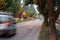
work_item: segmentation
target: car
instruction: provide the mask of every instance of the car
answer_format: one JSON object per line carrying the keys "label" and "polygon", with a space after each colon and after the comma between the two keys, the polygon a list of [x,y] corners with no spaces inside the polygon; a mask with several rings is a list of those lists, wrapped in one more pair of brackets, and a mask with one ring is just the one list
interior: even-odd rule
{"label": "car", "polygon": [[13,35],[16,34],[16,29],[14,21],[14,17],[9,15],[0,15],[0,36],[6,35],[8,37]]}

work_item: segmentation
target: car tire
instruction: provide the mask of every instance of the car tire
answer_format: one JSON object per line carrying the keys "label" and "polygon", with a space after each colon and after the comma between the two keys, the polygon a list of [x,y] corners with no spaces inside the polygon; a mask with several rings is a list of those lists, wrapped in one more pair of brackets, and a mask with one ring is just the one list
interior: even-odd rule
{"label": "car tire", "polygon": [[6,35],[6,37],[10,37],[15,35],[16,34],[16,30],[12,30],[12,33],[10,30]]}

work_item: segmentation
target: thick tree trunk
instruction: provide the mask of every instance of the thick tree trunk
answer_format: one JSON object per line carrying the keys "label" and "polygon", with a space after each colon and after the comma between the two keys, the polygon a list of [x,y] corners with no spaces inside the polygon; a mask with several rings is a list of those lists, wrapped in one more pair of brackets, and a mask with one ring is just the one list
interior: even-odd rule
{"label": "thick tree trunk", "polygon": [[47,0],[47,7],[48,11],[49,23],[49,39],[47,40],[56,40],[56,33],[55,22],[55,15],[53,11],[54,11],[54,8],[52,0]]}
{"label": "thick tree trunk", "polygon": [[57,39],[56,36],[56,29],[55,26],[56,28],[55,23],[56,20],[54,15],[52,14],[50,14],[49,19],[49,40],[56,40]]}
{"label": "thick tree trunk", "polygon": [[55,23],[53,21],[49,21],[49,40],[57,40],[56,37],[56,30]]}

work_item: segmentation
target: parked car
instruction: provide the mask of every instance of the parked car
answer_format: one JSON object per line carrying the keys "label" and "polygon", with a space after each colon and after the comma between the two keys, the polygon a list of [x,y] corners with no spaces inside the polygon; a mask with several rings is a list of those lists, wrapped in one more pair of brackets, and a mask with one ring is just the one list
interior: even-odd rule
{"label": "parked car", "polygon": [[15,34],[16,34],[16,29],[14,21],[14,17],[9,15],[0,15],[0,36],[6,35],[7,36],[11,36]]}

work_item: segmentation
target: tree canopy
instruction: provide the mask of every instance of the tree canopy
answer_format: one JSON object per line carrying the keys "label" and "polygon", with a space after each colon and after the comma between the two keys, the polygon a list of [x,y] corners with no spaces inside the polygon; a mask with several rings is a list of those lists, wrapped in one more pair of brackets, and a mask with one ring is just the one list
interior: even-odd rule
{"label": "tree canopy", "polygon": [[20,4],[20,0],[0,0],[0,6],[1,4],[0,8],[3,10],[11,12],[15,12],[18,11],[21,5]]}
{"label": "tree canopy", "polygon": [[4,9],[6,5],[5,2],[5,0],[0,0],[0,10]]}
{"label": "tree canopy", "polygon": [[32,4],[33,4],[33,0],[24,0],[25,4],[25,5]]}
{"label": "tree canopy", "polygon": [[6,1],[6,5],[5,10],[9,11],[14,12],[18,11],[20,6],[21,6],[19,0],[9,0],[11,1],[7,0]]}

